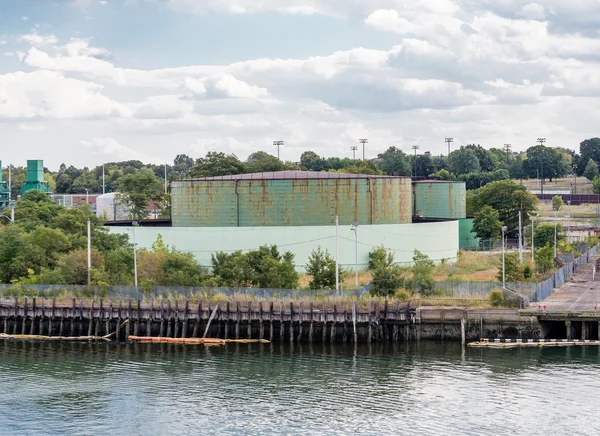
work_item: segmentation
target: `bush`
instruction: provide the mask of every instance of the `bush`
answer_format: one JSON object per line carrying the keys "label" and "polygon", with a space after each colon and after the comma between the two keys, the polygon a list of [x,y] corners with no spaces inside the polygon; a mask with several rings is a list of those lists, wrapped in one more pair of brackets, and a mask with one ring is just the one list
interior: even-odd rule
{"label": "bush", "polygon": [[409,291],[405,289],[397,289],[394,294],[394,298],[402,302],[404,302],[408,301],[412,297],[412,293]]}
{"label": "bush", "polygon": [[[312,277],[312,279],[309,285],[311,289],[334,289],[336,282],[336,263],[327,250],[323,251],[319,246],[317,250],[313,250],[306,266],[306,273]],[[340,265],[338,265],[338,275],[340,279],[344,276],[344,272]]]}
{"label": "bush", "polygon": [[492,290],[488,296],[488,298],[490,301],[492,306],[494,307],[498,307],[502,306],[504,302],[504,298],[503,293],[501,290]]}
{"label": "bush", "polygon": [[417,288],[419,293],[424,296],[428,296],[433,295],[435,288],[435,281],[433,275],[433,273],[435,266],[434,262],[426,255],[416,250],[415,250],[413,258],[413,264],[412,271],[413,275],[412,282],[413,288]]}
{"label": "bush", "polygon": [[377,247],[369,253],[369,266],[372,272],[372,285],[370,293],[374,296],[381,296],[386,297],[394,295],[395,291],[405,285],[407,281],[405,275],[405,270],[398,265],[394,265],[394,254],[382,247]]}

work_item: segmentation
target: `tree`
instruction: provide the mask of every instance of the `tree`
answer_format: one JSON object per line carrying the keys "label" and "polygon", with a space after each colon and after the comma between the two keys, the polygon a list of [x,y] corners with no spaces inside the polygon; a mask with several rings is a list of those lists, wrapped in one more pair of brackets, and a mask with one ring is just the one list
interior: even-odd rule
{"label": "tree", "polygon": [[369,161],[355,161],[354,165],[343,168],[336,172],[342,173],[355,174],[363,174],[380,175],[384,174],[383,171],[379,170],[373,162]]}
{"label": "tree", "polygon": [[596,194],[600,194],[600,175],[599,177],[595,177],[593,180],[593,192]]}
{"label": "tree", "polygon": [[552,199],[552,208],[554,211],[558,211],[559,210],[563,207],[564,203],[562,197],[558,195],[554,195]]}
{"label": "tree", "polygon": [[416,250],[413,255],[412,280],[413,287],[417,288],[418,292],[423,295],[430,295],[434,293],[435,289],[435,281],[433,275],[433,273],[435,266],[434,262],[426,255]]}
{"label": "tree", "polygon": [[430,154],[425,154],[416,156],[416,162],[413,162],[415,169],[415,175],[418,177],[429,177],[429,175],[435,173],[438,169],[435,163],[434,159],[432,159]]}
{"label": "tree", "polygon": [[553,262],[554,256],[554,250],[552,246],[548,245],[536,250],[535,255],[535,262],[537,267],[539,271],[544,272],[549,271],[553,268],[554,260]]}
{"label": "tree", "polygon": [[[317,250],[313,250],[310,255],[306,267],[306,273],[312,277],[309,286],[313,289],[335,289],[336,279],[336,262],[329,253],[328,250],[323,251],[319,246]],[[340,267],[339,276],[343,277],[343,272]]]}
{"label": "tree", "polygon": [[190,172],[192,177],[209,177],[229,175],[240,174],[246,173],[246,167],[234,154],[228,155],[221,152],[208,152],[206,157],[197,159],[196,163]]}
{"label": "tree", "polygon": [[600,176],[600,172],[598,168],[598,166],[591,158],[587,163],[584,170],[583,175],[583,176],[587,178],[588,180],[593,181],[594,179],[595,178]]}
{"label": "tree", "polygon": [[[534,238],[534,242],[535,246],[542,247],[548,245],[554,247],[555,224],[541,224],[535,227]],[[565,237],[562,233],[562,224],[557,224],[556,227],[557,242],[565,238]]]}
{"label": "tree", "polygon": [[384,173],[388,174],[396,173],[408,176],[412,174],[410,163],[408,156],[402,151],[391,145],[384,153],[378,154],[378,166]]}
{"label": "tree", "polygon": [[381,246],[372,250],[369,254],[369,268],[372,273],[372,279],[370,293],[375,296],[389,297],[395,294],[396,290],[404,286],[408,281],[406,275],[405,270],[398,265],[396,265],[393,253]]}
{"label": "tree", "polygon": [[586,139],[580,143],[580,171],[582,166],[587,164],[591,160],[596,162],[600,162],[600,138],[595,137],[595,138]]}
{"label": "tree", "polygon": [[[524,269],[521,267],[518,253],[505,253],[504,258],[504,276],[506,282],[520,282],[524,281]],[[503,281],[502,259],[500,259],[499,264],[498,273],[497,277],[499,281]]]}
{"label": "tree", "polygon": [[449,167],[451,172],[457,175],[480,172],[480,167],[479,160],[474,150],[469,148],[461,147],[461,148],[452,152],[449,156]]}
{"label": "tree", "polygon": [[530,147],[527,151],[527,160],[522,165],[528,174],[529,178],[536,178],[539,170],[539,176],[544,179],[549,177],[550,181],[554,178],[564,177],[570,170],[569,162],[570,158],[563,153],[556,149],[540,145]]}
{"label": "tree", "polygon": [[119,181],[119,198],[129,211],[134,219],[142,219],[147,217],[149,213],[148,206],[151,200],[157,202],[162,201],[164,197],[163,188],[163,182],[155,176],[151,170],[146,168],[142,168],[135,173],[123,176]]}
{"label": "tree", "polygon": [[509,234],[516,234],[518,231],[518,212],[522,211],[523,225],[527,225],[530,221],[529,215],[537,209],[539,201],[536,196],[530,193],[525,186],[521,185],[510,180],[504,180],[490,183],[482,188],[474,191],[472,195],[468,195],[468,214],[474,214],[485,206],[490,206],[499,212],[499,220],[503,222],[509,229]]}
{"label": "tree", "polygon": [[524,168],[522,156],[517,156],[510,164],[508,168],[509,174],[511,179],[522,179],[527,178],[527,174]]}
{"label": "tree", "polygon": [[485,240],[496,240],[500,235],[503,223],[499,219],[499,212],[490,206],[485,206],[478,210],[474,217],[473,225],[473,229],[478,238]]}
{"label": "tree", "polygon": [[269,172],[282,171],[286,169],[285,164],[276,157],[268,154],[262,151],[251,153],[246,162],[246,167],[248,172],[252,173],[265,172]]}
{"label": "tree", "polygon": [[310,151],[305,151],[301,156],[300,160],[301,168],[308,171],[322,171],[328,169],[325,159],[322,158],[314,152]]}
{"label": "tree", "polygon": [[474,151],[478,159],[479,164],[481,172],[491,172],[496,171],[497,167],[494,157],[490,151],[485,149],[480,145],[470,144],[466,146],[465,145],[465,149],[469,149]]}
{"label": "tree", "polygon": [[[57,262],[57,266],[65,280],[66,284],[81,285],[86,285],[88,282],[88,273],[87,250],[75,250],[65,254],[61,255]],[[91,261],[93,273],[95,280],[91,280],[94,284],[98,284],[98,282],[102,282],[107,279],[104,274],[104,257],[97,250],[91,249]]]}

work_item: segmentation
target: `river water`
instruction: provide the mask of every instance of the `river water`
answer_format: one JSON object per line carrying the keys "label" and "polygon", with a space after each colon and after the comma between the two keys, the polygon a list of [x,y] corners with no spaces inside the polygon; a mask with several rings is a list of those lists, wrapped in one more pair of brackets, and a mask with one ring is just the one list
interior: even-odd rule
{"label": "river water", "polygon": [[228,344],[224,347],[185,346],[165,344],[128,345],[25,343],[0,341],[0,435],[84,434],[89,435],[186,435],[222,434],[283,435],[303,434],[426,435],[600,435],[600,349],[594,348],[522,349],[503,350],[477,349],[462,350],[459,344],[424,343],[408,346],[373,346],[331,345]]}

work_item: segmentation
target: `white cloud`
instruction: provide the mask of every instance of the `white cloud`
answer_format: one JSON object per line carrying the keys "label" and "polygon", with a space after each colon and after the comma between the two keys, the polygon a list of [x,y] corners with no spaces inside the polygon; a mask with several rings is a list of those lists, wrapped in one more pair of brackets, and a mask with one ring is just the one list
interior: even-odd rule
{"label": "white cloud", "polygon": [[268,96],[268,91],[264,88],[262,88],[248,84],[243,81],[237,79],[231,75],[226,74],[214,83],[214,88],[225,96],[235,98],[256,98]]}
{"label": "white cloud", "polygon": [[147,162],[159,162],[162,160],[155,156],[146,153],[136,148],[129,147],[120,143],[115,138],[91,138],[93,139],[81,141],[81,144],[94,154],[102,157],[104,161],[109,160],[113,160],[117,161],[122,160],[141,160]]}
{"label": "white cloud", "polygon": [[518,15],[527,19],[540,20],[544,20],[547,16],[544,6],[538,3],[530,3],[523,6],[519,11]]}
{"label": "white cloud", "polygon": [[47,35],[43,35],[36,33],[26,34],[20,37],[21,40],[26,42],[33,46],[38,46],[53,45],[58,43],[58,39],[53,34]]}
{"label": "white cloud", "polygon": [[65,77],[58,73],[43,71],[37,71],[30,73],[19,72],[0,75],[0,119],[5,118],[9,119],[50,118],[90,118],[124,116],[128,111],[126,107],[109,99],[100,93],[102,87],[96,84]]}

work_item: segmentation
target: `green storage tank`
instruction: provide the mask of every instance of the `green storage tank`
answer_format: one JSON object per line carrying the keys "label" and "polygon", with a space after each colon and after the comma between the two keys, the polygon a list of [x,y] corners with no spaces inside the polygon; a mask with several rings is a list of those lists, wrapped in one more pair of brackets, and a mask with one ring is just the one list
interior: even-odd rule
{"label": "green storage tank", "polygon": [[249,174],[178,181],[171,182],[172,210],[172,222],[174,227],[252,227],[275,226],[318,226],[335,224],[335,215],[339,216],[340,224],[347,225],[356,221],[363,224],[389,224],[410,223],[412,218],[411,195],[411,183],[409,178],[317,172],[288,171],[284,172]]}
{"label": "green storage tank", "polygon": [[469,250],[474,250],[478,248],[479,244],[479,240],[476,235],[473,231],[473,218],[465,218],[459,220],[459,245],[460,249]]}
{"label": "green storage tank", "polygon": [[413,214],[425,218],[454,219],[461,219],[466,218],[466,184],[463,182],[445,181],[418,181],[413,183]]}
{"label": "green storage tank", "polygon": [[9,194],[8,183],[4,181],[3,180],[2,165],[2,161],[0,161],[0,208],[4,208],[4,207],[8,206],[9,198]]}
{"label": "green storage tank", "polygon": [[52,193],[49,184],[44,179],[44,169],[42,160],[27,160],[27,180],[23,182],[21,189],[21,194],[23,195],[27,192],[33,190],[37,190],[48,194]]}

